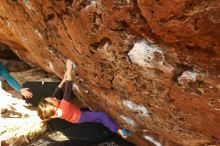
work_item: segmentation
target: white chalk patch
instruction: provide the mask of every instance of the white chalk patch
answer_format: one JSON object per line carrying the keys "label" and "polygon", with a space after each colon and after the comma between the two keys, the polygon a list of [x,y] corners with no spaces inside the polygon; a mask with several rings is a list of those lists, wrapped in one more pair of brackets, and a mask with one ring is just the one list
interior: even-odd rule
{"label": "white chalk patch", "polygon": [[124,115],[120,115],[120,118],[127,124],[131,126],[135,126],[136,124],[132,119]]}
{"label": "white chalk patch", "polygon": [[47,47],[44,47],[49,50],[49,51],[53,56],[57,57],[61,54],[60,53],[59,51],[55,51],[57,50],[51,46]]}
{"label": "white chalk patch", "polygon": [[138,105],[134,103],[131,101],[127,100],[123,100],[122,102],[124,107],[125,107],[131,110],[132,111],[138,112],[141,116],[148,117],[150,112],[148,111],[146,107],[142,105]]}
{"label": "white chalk patch", "polygon": [[103,48],[105,52],[109,52],[107,50],[110,46],[111,45],[107,42],[106,42],[103,47]]}
{"label": "white chalk patch", "polygon": [[128,54],[130,58],[133,63],[138,64],[142,66],[146,66],[150,68],[154,68],[155,67],[154,54],[156,53],[160,53],[162,56],[164,61],[163,53],[159,48],[152,46],[148,45],[145,41],[141,41],[136,43],[135,43],[133,48],[130,50]]}
{"label": "white chalk patch", "polygon": [[162,60],[163,63],[165,59],[164,58],[163,52],[157,47],[152,45],[147,44],[145,41],[140,41],[135,43],[133,48],[129,51],[128,55],[133,63],[138,64],[142,66],[152,68],[156,68],[157,66],[157,61],[155,59],[155,54],[157,53],[161,54]]}
{"label": "white chalk patch", "polygon": [[53,50],[49,48],[50,49],[48,49],[50,53],[54,56],[56,56],[56,55]]}
{"label": "white chalk patch", "polygon": [[76,65],[72,60],[72,69],[75,70],[77,66]]}
{"label": "white chalk patch", "polygon": [[26,5],[29,10],[32,10],[32,7],[29,0],[23,0],[24,4]]}
{"label": "white chalk patch", "polygon": [[34,29],[34,31],[40,38],[41,40],[42,38],[42,36],[38,29]]}
{"label": "white chalk patch", "polygon": [[97,4],[96,0],[92,0],[91,3],[91,5],[95,6]]}
{"label": "white chalk patch", "polygon": [[[152,68],[156,68],[164,72],[165,73],[171,74],[174,70],[174,68],[169,64],[164,65],[165,61],[165,58],[163,53],[161,49],[154,45],[149,45],[151,44],[144,42],[146,41],[140,41],[135,43],[133,48],[129,51],[128,55],[130,58],[132,62],[132,63],[137,64],[144,67]],[[158,58],[155,57],[158,56]]]}
{"label": "white chalk patch", "polygon": [[78,91],[79,93],[80,91],[80,90],[77,84],[75,83],[73,83],[72,88]]}
{"label": "white chalk patch", "polygon": [[162,144],[152,138],[153,137],[148,136],[144,136],[144,138],[157,146],[162,146]]}
{"label": "white chalk patch", "polygon": [[97,1],[96,0],[92,0],[89,5],[88,5],[84,8],[87,9],[90,7],[96,7],[97,3]]}
{"label": "white chalk patch", "polygon": [[48,61],[49,67],[52,71],[54,71],[54,67],[51,61]]}
{"label": "white chalk patch", "polygon": [[186,82],[192,82],[196,81],[196,78],[198,74],[194,72],[190,71],[187,71],[183,72],[183,73],[179,78],[178,76],[178,81],[180,84],[184,84]]}

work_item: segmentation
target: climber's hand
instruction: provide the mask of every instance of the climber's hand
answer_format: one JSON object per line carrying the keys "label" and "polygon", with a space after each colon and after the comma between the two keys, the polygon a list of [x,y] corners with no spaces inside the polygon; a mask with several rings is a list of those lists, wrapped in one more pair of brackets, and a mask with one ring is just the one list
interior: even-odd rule
{"label": "climber's hand", "polygon": [[1,75],[0,77],[0,81],[4,81],[4,79]]}
{"label": "climber's hand", "polygon": [[70,72],[71,72],[72,68],[73,61],[72,63],[72,61],[68,59],[66,63],[66,67],[67,73]]}
{"label": "climber's hand", "polygon": [[72,74],[71,76],[72,72],[71,74],[72,70],[72,66],[73,62],[72,61],[68,59],[66,62],[66,80],[71,81],[72,79]]}
{"label": "climber's hand", "polygon": [[33,94],[29,91],[28,92],[29,88],[22,88],[20,91],[21,94],[26,98],[32,98]]}

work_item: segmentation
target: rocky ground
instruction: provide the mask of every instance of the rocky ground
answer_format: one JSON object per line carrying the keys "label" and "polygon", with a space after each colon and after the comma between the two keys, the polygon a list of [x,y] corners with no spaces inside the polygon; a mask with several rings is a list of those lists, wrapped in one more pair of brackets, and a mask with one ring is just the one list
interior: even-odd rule
{"label": "rocky ground", "polygon": [[[20,145],[24,145],[28,143],[32,140],[39,136],[39,134],[40,134],[45,131],[45,127],[41,124],[40,120],[36,114],[35,110],[31,108],[26,107],[25,101],[24,101],[19,93],[11,88],[7,83],[3,81],[3,89],[7,91],[9,95],[6,95],[2,89],[0,95],[3,99],[3,100],[0,105],[1,111],[1,126],[2,126],[0,131],[1,135],[1,139],[3,140],[3,145],[7,145],[10,144],[15,146]],[[21,84],[25,82],[26,81],[37,81],[46,77],[48,77],[46,73],[41,71],[37,69],[30,69],[30,67],[29,66],[29,70],[25,70],[18,72],[11,72],[11,75]]]}

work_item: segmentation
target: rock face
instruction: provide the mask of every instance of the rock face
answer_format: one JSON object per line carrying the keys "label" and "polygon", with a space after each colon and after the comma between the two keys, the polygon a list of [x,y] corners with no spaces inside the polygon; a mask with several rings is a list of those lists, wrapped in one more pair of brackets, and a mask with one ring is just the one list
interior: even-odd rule
{"label": "rock face", "polygon": [[48,1],[40,0],[2,0],[0,4],[0,42],[6,44],[23,60],[32,66],[37,66],[60,77],[64,75],[64,63],[67,58],[71,59],[76,65],[74,76],[75,84],[75,93],[90,107],[95,110],[100,110],[109,114],[121,127],[126,128],[136,133],[140,138],[146,138],[149,134],[155,138],[159,136],[158,140],[165,144],[164,139],[184,145],[218,145],[220,141],[220,44],[220,0],[214,0],[115,0],[82,0],[78,1],[68,0],[52,0]]}

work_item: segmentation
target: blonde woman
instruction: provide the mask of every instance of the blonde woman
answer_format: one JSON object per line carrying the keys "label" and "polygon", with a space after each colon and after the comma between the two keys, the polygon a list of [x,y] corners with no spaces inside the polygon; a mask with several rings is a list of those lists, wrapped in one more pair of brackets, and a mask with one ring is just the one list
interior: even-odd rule
{"label": "blonde woman", "polygon": [[[123,130],[119,128],[117,124],[112,120],[104,113],[102,112],[82,111],[76,106],[70,102],[70,101],[72,97],[72,78],[71,74],[72,68],[72,62],[69,60],[67,60],[66,65],[66,75],[62,81],[55,90],[52,97],[47,97],[41,100],[37,108],[38,114],[42,120],[48,120],[51,118],[60,118],[72,123],[81,123],[90,122],[101,123],[112,131],[120,135],[121,137],[126,138],[131,134],[130,132],[124,129]],[[62,100],[58,100],[57,97],[60,97],[62,94],[62,90],[61,90],[64,84],[65,82],[65,91]]]}

